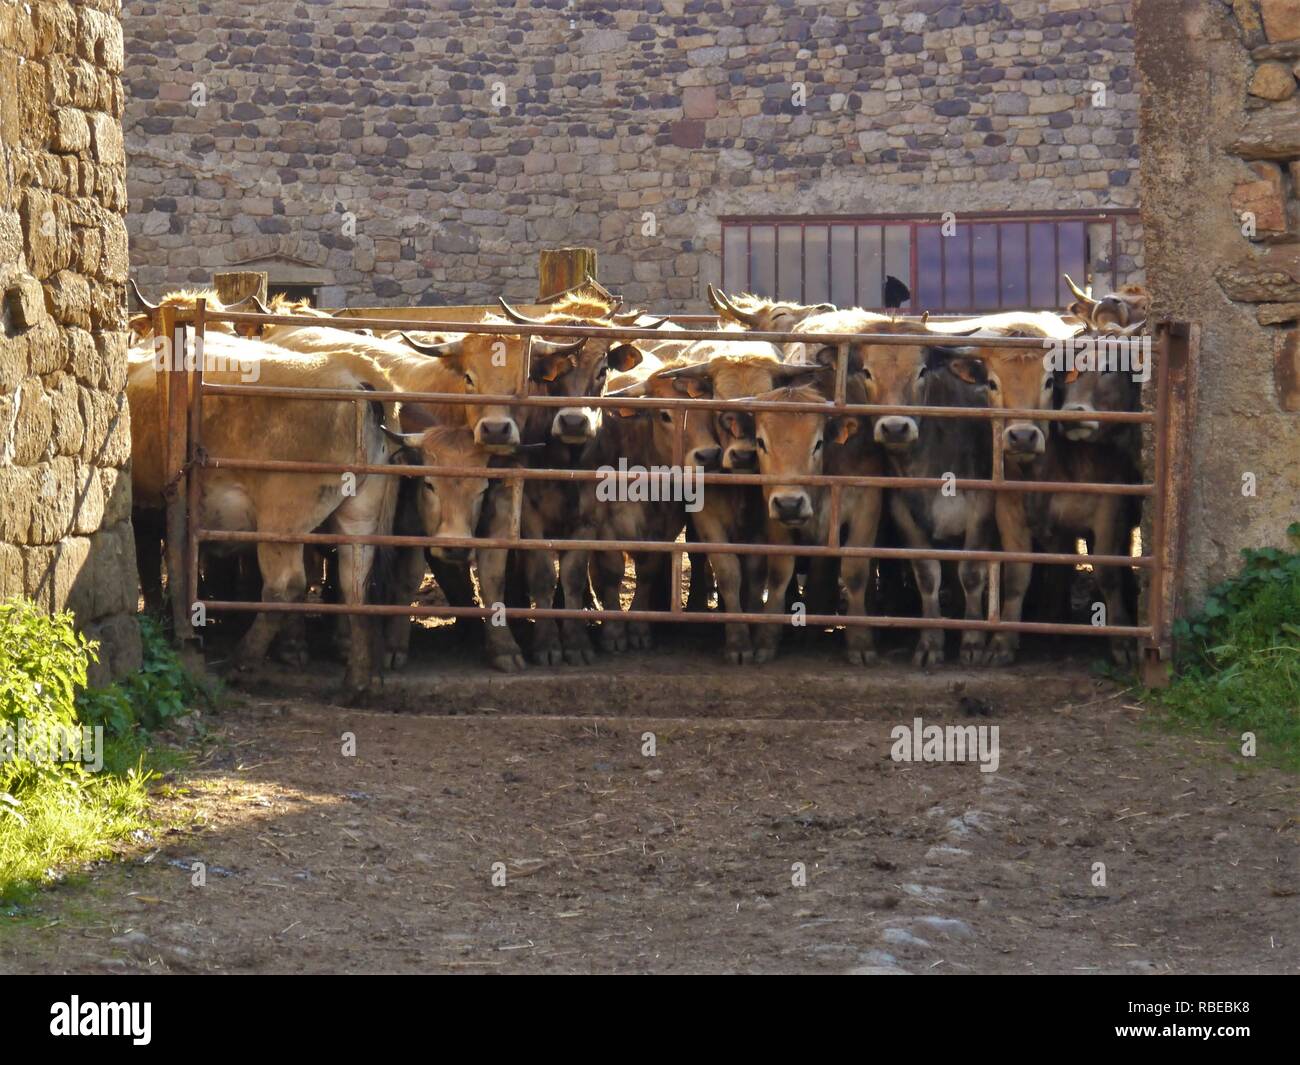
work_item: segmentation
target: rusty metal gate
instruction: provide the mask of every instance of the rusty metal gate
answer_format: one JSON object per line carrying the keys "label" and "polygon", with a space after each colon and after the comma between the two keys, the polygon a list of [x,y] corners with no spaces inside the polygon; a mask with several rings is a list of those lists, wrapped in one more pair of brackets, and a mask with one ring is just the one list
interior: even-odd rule
{"label": "rusty metal gate", "polygon": [[[203,446],[203,409],[205,396],[255,396],[305,401],[398,402],[558,407],[574,405],[574,397],[527,395],[533,337],[664,340],[662,331],[634,327],[466,323],[393,318],[334,318],[207,310],[201,299],[193,309],[164,306],[155,311],[155,337],[169,337],[174,352],[190,351],[214,320],[241,326],[278,325],[510,335],[526,338],[515,394],[497,395],[279,387],[204,382],[202,357],[161,368],[159,386],[167,509],[167,565],[170,583],[184,593],[171,595],[177,638],[192,641],[191,608],[220,611],[484,618],[495,612],[485,607],[210,600],[199,597],[199,548],[206,542],[422,547],[432,540],[424,536],[222,531],[199,526],[205,469],[429,477],[482,477],[510,481],[513,511],[510,537],[439,538],[441,547],[672,553],[672,596],[669,610],[637,611],[529,607],[505,608],[505,617],[703,623],[786,624],[789,614],[682,610],[681,583],[684,554],[766,555],[988,562],[988,609],[984,620],[883,615],[805,615],[809,627],[930,628],[1133,638],[1141,643],[1142,681],[1151,686],[1167,683],[1179,585],[1187,440],[1191,417],[1194,332],[1184,323],[1161,321],[1154,328],[1155,385],[1141,412],[1111,412],[992,408],[856,405],[846,402],[849,348],[854,344],[954,346],[1043,347],[1042,339],[958,337],[916,333],[848,334],[725,331],[693,328],[672,334],[672,340],[812,342],[837,348],[835,396],[829,403],[681,398],[581,397],[583,407],[656,408],[674,412],[676,466],[682,467],[684,414],[688,410],[774,411],[856,415],[910,414],[987,420],[993,423],[993,465],[989,480],[830,475],[795,476],[721,472],[699,474],[702,485],[795,484],[830,488],[831,522],[825,545],[791,544],[535,539],[520,539],[520,513],[525,480],[594,481],[605,475],[593,470],[320,463],[210,455]],[[940,488],[947,484],[959,490],[1133,495],[1149,499],[1149,533],[1140,556],[840,545],[840,494],[845,487]],[[999,425],[1016,418],[1134,423],[1150,427],[1145,440],[1152,480],[1141,484],[1050,482],[1005,479]],[[1001,565],[1021,563],[1133,567],[1145,572],[1145,623],[1126,626],[1002,620],[1000,612]],[[694,327],[700,316],[680,316]]]}

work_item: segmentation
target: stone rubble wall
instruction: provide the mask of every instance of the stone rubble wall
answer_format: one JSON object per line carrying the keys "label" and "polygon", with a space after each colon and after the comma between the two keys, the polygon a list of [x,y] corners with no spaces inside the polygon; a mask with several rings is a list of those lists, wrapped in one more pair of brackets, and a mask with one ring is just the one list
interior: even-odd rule
{"label": "stone rubble wall", "polygon": [[1287,545],[1287,525],[1300,520],[1300,347],[1296,325],[1300,310],[1300,101],[1296,81],[1300,59],[1300,2],[1290,0],[1136,0],[1134,11],[1142,84],[1142,218],[1154,312],[1200,324],[1201,331],[1186,529],[1185,587],[1188,606],[1196,606],[1207,588],[1239,570],[1242,548]]}
{"label": "stone rubble wall", "polygon": [[[596,5],[537,0],[487,4],[462,0],[267,0],[263,2],[159,0],[132,4],[126,30],[132,259],[145,287],[207,282],[214,271],[269,258],[320,273],[325,304],[488,303],[503,291],[517,298],[535,297],[537,252],[545,246],[584,245],[598,248],[601,279],[633,301],[659,309],[702,310],[704,282],[719,281],[720,215],[1037,210],[1136,206],[1138,100],[1128,3],[1063,0],[975,3],[938,0],[804,4],[780,0],[612,0]],[[1139,226],[1125,223],[1118,261],[1121,282],[1144,273]],[[1105,86],[1105,106],[1093,105],[1093,82]],[[804,85],[805,107],[793,104],[797,84]]]}
{"label": "stone rubble wall", "polygon": [[0,579],[0,598],[24,593],[51,610],[74,610],[80,627],[102,644],[92,679],[98,684],[140,665],[140,640],[135,618],[138,586],[130,513],[130,432],[125,397],[126,358],[125,287],[128,271],[127,198],[123,133],[123,44],[119,0],[0,0]]}

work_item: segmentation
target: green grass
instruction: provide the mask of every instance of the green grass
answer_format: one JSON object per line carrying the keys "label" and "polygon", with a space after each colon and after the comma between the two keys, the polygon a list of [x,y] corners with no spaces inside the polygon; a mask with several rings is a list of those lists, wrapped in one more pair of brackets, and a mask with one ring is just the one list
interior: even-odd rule
{"label": "green grass", "polygon": [[[1172,722],[1223,735],[1239,750],[1244,732],[1254,733],[1259,760],[1300,772],[1300,551],[1270,548],[1243,552],[1243,571],[1209,592],[1199,614],[1179,622],[1175,632],[1179,647],[1179,676],[1166,691],[1153,693],[1153,698],[1164,706]],[[1290,537],[1300,548],[1300,522],[1287,529]]]}
{"label": "green grass", "polygon": [[188,753],[157,742],[154,732],[174,722],[207,695],[185,671],[157,621],[140,618],[144,653],[142,669],[103,689],[86,689],[86,668],[97,648],[74,631],[71,615],[46,616],[27,600],[0,602],[0,728],[16,729],[21,720],[29,730],[86,725],[103,727],[103,769],[94,773],[81,766],[28,761],[0,749],[0,912],[12,917],[22,911],[42,885],[60,879],[70,866],[109,857],[150,825],[150,787],[160,773],[184,765]]}

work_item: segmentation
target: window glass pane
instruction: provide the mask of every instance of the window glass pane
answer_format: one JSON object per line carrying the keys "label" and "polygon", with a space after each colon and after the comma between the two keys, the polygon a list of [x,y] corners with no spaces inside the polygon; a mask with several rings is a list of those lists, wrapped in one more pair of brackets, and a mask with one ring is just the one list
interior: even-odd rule
{"label": "window glass pane", "polygon": [[973,227],[974,309],[984,311],[996,310],[1000,307],[998,277],[997,226],[992,224],[978,224]]}
{"label": "window glass pane", "polygon": [[[885,251],[884,274],[896,277],[910,288],[913,293],[912,298],[900,304],[902,309],[909,309],[916,305],[916,292],[912,277],[911,254],[911,227],[906,225],[891,225],[885,227]],[[882,287],[877,287],[875,301],[868,306],[879,307],[883,306]]]}
{"label": "window glass pane", "polygon": [[[1058,224],[1059,242],[1059,262],[1061,275],[1068,274],[1079,285],[1085,285],[1081,278],[1086,278],[1086,245],[1085,222],[1063,222]],[[1062,276],[1058,276],[1057,306],[1062,309],[1074,298]]]}
{"label": "window glass pane", "polygon": [[1001,232],[1002,294],[1002,307],[1012,309],[1025,307],[1028,299],[1027,260],[1027,226],[1023,223],[1004,223],[999,226]]}
{"label": "window glass pane", "polygon": [[952,236],[941,238],[944,257],[944,308],[960,311],[970,309],[972,305],[971,284],[971,226],[958,224]]}
{"label": "window glass pane", "polygon": [[761,296],[774,297],[776,288],[776,267],[775,228],[771,226],[754,226],[750,228],[749,281],[749,291]]}
{"label": "window glass pane", "polygon": [[1059,276],[1056,261],[1056,224],[1049,222],[1030,222],[1029,301],[1032,309],[1053,309],[1056,305],[1056,280]]}
{"label": "window glass pane", "polygon": [[942,276],[942,264],[941,259],[945,238],[941,237],[939,227],[933,225],[917,226],[917,289],[914,302],[918,309],[939,310],[943,305]]}
{"label": "window glass pane", "polygon": [[847,308],[855,305],[859,302],[856,295],[855,228],[847,225],[837,225],[830,228],[831,261],[830,290],[829,301],[842,308]]}
{"label": "window glass pane", "polygon": [[881,296],[883,279],[882,226],[867,226],[858,227],[858,305],[864,308],[879,308],[881,304]]}
{"label": "window glass pane", "polygon": [[803,259],[802,239],[803,231],[801,226],[780,226],[778,233],[778,298],[797,302],[801,300]]}
{"label": "window glass pane", "polygon": [[729,226],[724,228],[723,236],[724,248],[724,271],[722,281],[722,289],[730,294],[748,291],[750,287],[748,272],[748,228],[744,226]]}
{"label": "window glass pane", "polygon": [[829,301],[828,228],[824,226],[807,226],[804,232],[804,259],[805,265],[803,302],[811,304]]}

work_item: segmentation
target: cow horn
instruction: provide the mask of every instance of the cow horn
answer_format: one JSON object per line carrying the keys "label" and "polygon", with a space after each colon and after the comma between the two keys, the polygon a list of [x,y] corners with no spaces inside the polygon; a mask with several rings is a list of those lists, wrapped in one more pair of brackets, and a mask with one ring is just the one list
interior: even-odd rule
{"label": "cow horn", "polygon": [[128,280],[128,287],[131,294],[139,305],[147,311],[152,313],[158,309],[159,304],[151,303],[145,299],[134,279],[132,278]]}
{"label": "cow horn", "polygon": [[624,326],[629,326],[635,323],[636,319],[644,313],[638,309],[629,312],[617,313],[611,312],[608,317],[615,325]]}
{"label": "cow horn", "polygon": [[757,314],[742,311],[732,303],[726,294],[710,285],[709,289],[711,301],[717,301],[713,304],[722,316],[732,316],[736,320],[755,329],[759,323]]}
{"label": "cow horn", "polygon": [[418,448],[424,436],[423,432],[402,433],[394,430],[385,425],[381,425],[382,432],[392,441],[402,447]]}
{"label": "cow horn", "polygon": [[568,343],[561,343],[544,340],[539,337],[534,337],[532,349],[533,353],[548,356],[567,356],[577,354],[586,342],[584,338],[580,338],[576,341]]}
{"label": "cow horn", "polygon": [[645,396],[647,388],[647,382],[643,380],[635,382],[621,389],[606,393],[606,396],[632,398],[640,398]]}
{"label": "cow horn", "polygon": [[414,350],[427,356],[439,358],[454,356],[460,353],[463,343],[463,339],[436,344],[425,344],[415,340],[405,331],[401,331],[400,334],[403,340]]}
{"label": "cow horn", "polygon": [[534,325],[541,325],[548,324],[540,319],[534,318],[524,315],[516,310],[502,297],[498,297],[498,301],[508,319],[515,324]]}
{"label": "cow horn", "polygon": [[238,311],[250,304],[255,308],[256,313],[265,314],[270,314],[272,313],[260,299],[256,293],[252,293],[242,299],[232,304],[228,305],[226,309],[230,311]]}
{"label": "cow horn", "polygon": [[710,376],[710,365],[706,362],[700,362],[662,371],[655,376],[667,379],[692,378],[706,378]]}
{"label": "cow horn", "polygon": [[1098,301],[1094,301],[1089,294],[1080,289],[1067,273],[1063,277],[1071,291],[1076,298],[1084,301],[1089,304],[1094,304]]}

